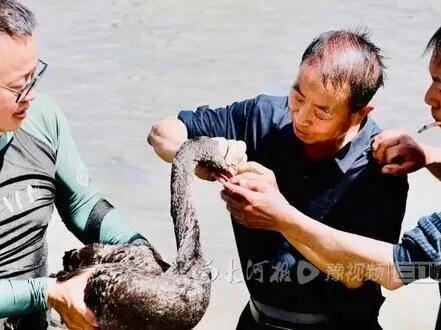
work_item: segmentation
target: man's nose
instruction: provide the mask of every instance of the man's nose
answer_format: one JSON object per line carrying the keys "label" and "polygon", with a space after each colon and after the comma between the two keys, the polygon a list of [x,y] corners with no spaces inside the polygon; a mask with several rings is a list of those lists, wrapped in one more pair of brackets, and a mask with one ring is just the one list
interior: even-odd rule
{"label": "man's nose", "polygon": [[32,88],[28,93],[23,100],[23,101],[27,102],[31,102],[36,99],[37,93],[35,88]]}
{"label": "man's nose", "polygon": [[441,96],[438,92],[437,94],[436,88],[433,83],[432,83],[426,93],[425,98],[425,103],[435,110],[440,110],[441,100]]}
{"label": "man's nose", "polygon": [[306,106],[302,106],[304,107],[300,107],[296,117],[296,123],[299,127],[300,126],[306,127],[311,125],[312,123],[311,117],[312,113],[312,109]]}

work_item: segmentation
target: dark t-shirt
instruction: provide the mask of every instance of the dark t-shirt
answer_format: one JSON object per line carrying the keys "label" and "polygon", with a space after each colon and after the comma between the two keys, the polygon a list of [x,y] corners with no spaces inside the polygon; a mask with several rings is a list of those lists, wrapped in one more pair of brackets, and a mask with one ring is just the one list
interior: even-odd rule
{"label": "dark t-shirt", "polygon": [[[246,141],[248,160],[258,162],[274,171],[281,192],[291,204],[307,215],[323,223],[342,230],[390,242],[397,242],[406,205],[408,186],[406,177],[384,176],[370,154],[372,138],[381,131],[372,119],[367,119],[357,136],[331,159],[324,161],[312,161],[304,152],[302,143],[294,134],[287,97],[261,95],[256,98],[235,103],[226,107],[213,110],[206,106],[200,107],[195,111],[181,111],[178,118],[186,125],[189,138],[199,136],[220,137]],[[233,221],[234,231],[244,277],[252,298],[262,303],[289,311],[308,313],[324,313],[340,319],[355,320],[375,318],[384,299],[377,284],[369,282],[359,289],[349,289],[339,282],[328,279],[326,275],[317,270],[279,233],[267,231],[248,229]]]}

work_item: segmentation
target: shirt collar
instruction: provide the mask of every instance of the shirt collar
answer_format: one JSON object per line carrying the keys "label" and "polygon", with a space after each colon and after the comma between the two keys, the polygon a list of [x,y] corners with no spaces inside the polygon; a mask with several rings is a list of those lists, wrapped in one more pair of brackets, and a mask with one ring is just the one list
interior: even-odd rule
{"label": "shirt collar", "polygon": [[[361,126],[361,128],[354,138],[334,156],[334,160],[342,173],[345,174],[350,169],[366,163],[370,152],[371,152],[371,146],[373,138],[381,132],[380,128],[370,116],[367,116]],[[284,117],[282,122],[287,124],[283,125],[283,130],[282,134],[287,142],[297,147],[301,148],[302,143],[296,136],[292,127],[292,119],[289,110],[288,105],[286,105],[286,114]]]}
{"label": "shirt collar", "polygon": [[13,134],[12,132],[6,132],[0,135],[0,151],[4,149],[8,144],[12,138]]}
{"label": "shirt collar", "polygon": [[354,166],[358,161],[362,160],[366,160],[371,149],[371,144],[374,137],[379,134],[381,130],[374,120],[369,117],[367,117],[362,127],[355,137],[342,149],[338,151],[335,157],[336,162],[342,172],[345,173]]}

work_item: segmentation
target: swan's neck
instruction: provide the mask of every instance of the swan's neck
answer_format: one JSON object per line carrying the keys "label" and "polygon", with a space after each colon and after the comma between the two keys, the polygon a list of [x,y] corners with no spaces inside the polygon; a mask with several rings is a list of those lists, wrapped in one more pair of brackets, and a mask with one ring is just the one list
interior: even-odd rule
{"label": "swan's neck", "polygon": [[191,192],[191,186],[194,175],[194,170],[197,164],[194,158],[194,153],[191,147],[178,154],[172,166],[171,185],[171,213],[175,227],[175,233],[177,245],[177,257],[175,262],[171,267],[179,273],[184,274],[194,270],[195,267],[202,268],[204,263],[202,257],[200,242],[200,232],[195,210],[192,199]]}

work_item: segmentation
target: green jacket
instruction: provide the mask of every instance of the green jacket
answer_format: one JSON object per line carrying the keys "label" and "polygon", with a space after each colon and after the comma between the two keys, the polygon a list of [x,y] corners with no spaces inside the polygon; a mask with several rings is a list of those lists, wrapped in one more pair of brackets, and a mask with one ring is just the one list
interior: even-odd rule
{"label": "green jacket", "polygon": [[12,133],[4,133],[0,138],[0,318],[23,315],[47,309],[47,251],[46,232],[55,206],[67,228],[85,244],[95,242],[110,244],[129,243],[136,239],[142,238],[99,193],[92,183],[87,170],[74,144],[66,118],[56,105],[48,97],[40,96],[32,105],[21,128]]}

